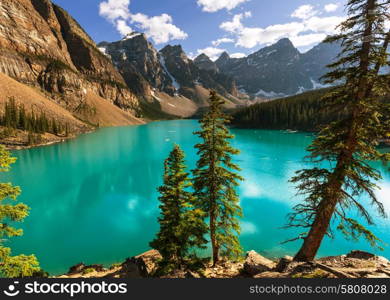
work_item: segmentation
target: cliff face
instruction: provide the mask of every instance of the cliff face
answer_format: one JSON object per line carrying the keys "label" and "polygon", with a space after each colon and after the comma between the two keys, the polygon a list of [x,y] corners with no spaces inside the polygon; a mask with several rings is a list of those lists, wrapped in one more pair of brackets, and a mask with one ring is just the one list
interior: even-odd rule
{"label": "cliff face", "polygon": [[67,109],[72,112],[85,101],[87,93],[91,92],[126,111],[135,114],[139,112],[139,103],[137,97],[128,89],[122,76],[116,69],[109,58],[102,54],[89,36],[69,14],[49,0],[1,0],[0,5],[0,71],[20,82],[41,88],[50,94],[50,97]]}
{"label": "cliff face", "polygon": [[240,58],[230,58],[227,53],[223,53],[215,63],[220,72],[235,79],[241,92],[248,95],[269,98],[276,98],[301,93],[308,90],[317,89],[325,86],[320,83],[320,78],[328,71],[326,65],[330,64],[336,57],[340,50],[339,44],[326,44],[322,43],[305,53],[300,53],[294,46],[290,40],[285,38],[270,46],[263,48],[256,52],[246,57]]}
{"label": "cliff face", "polygon": [[[100,51],[107,57],[111,59],[124,78],[130,89],[142,99],[150,102],[158,92],[165,94],[158,96],[160,104],[168,101],[187,99],[199,106],[207,105],[208,93],[203,92],[204,89],[214,89],[227,99],[239,102],[239,99],[236,99],[237,91],[234,79],[221,73],[216,69],[207,68],[203,63],[198,64],[187,57],[181,46],[167,46],[158,52],[142,33],[133,32],[125,37],[121,40],[113,43],[103,42],[98,45]],[[169,114],[180,115],[180,108],[175,111],[169,111]],[[205,54],[204,59],[210,60]],[[163,107],[159,108],[164,111]]]}
{"label": "cliff face", "polygon": [[172,46],[168,45],[160,51],[160,55],[162,56],[165,66],[176,80],[181,88],[180,92],[187,97],[191,99],[195,99],[199,98],[196,88],[200,86],[207,89],[214,89],[221,95],[231,100],[236,101],[235,96],[237,96],[237,91],[234,79],[230,77],[212,70],[205,68],[203,64],[197,64],[187,57],[187,56],[180,45]]}
{"label": "cliff face", "polygon": [[140,33],[135,32],[128,35],[120,41],[109,43],[103,42],[98,45],[100,50],[112,59],[112,60],[120,71],[129,87],[135,92],[142,97],[142,96],[150,94],[151,88],[164,92],[173,96],[175,92],[175,88],[171,79],[162,65],[159,53],[147,39],[145,35]]}

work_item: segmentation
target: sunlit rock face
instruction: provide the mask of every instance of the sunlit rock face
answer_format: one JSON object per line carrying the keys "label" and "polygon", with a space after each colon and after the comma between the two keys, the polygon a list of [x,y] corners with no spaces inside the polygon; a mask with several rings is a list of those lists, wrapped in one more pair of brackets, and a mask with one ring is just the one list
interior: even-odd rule
{"label": "sunlit rock face", "polygon": [[99,51],[95,43],[73,18],[65,11],[48,0],[1,0],[0,5],[0,71],[20,82],[39,87],[50,93],[52,98],[62,105],[71,110],[77,108],[83,100],[88,91],[95,93],[110,102],[129,112],[136,112],[139,108],[138,98],[128,89],[122,76],[116,69],[111,60]]}

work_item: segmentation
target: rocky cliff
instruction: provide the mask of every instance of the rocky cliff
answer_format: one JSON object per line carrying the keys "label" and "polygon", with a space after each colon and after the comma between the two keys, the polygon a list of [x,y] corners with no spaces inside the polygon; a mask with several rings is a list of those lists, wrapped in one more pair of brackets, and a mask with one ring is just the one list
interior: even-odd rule
{"label": "rocky cliff", "polygon": [[320,77],[327,72],[326,66],[334,60],[340,50],[339,46],[335,44],[326,44],[322,43],[305,53],[300,53],[294,46],[290,40],[286,38],[280,40],[276,44],[263,48],[256,52],[244,58],[230,58],[227,53],[223,53],[215,63],[220,72],[234,78],[241,92],[254,96],[269,98],[277,98],[300,93],[309,90],[324,87],[320,82]]}
{"label": "rocky cliff", "polygon": [[169,114],[184,117],[193,115],[201,108],[207,105],[208,89],[214,89],[227,99],[227,107],[233,107],[237,104],[242,104],[241,100],[237,98],[237,91],[234,79],[197,63],[200,61],[193,61],[187,56],[180,45],[173,46],[169,45],[159,51],[149,42],[143,33],[133,32],[119,41],[110,43],[102,42],[98,44],[99,50],[107,57],[111,59],[125,80],[130,89],[135,92],[140,99],[149,104],[148,108],[154,105],[156,110],[160,110]]}
{"label": "rocky cliff", "polygon": [[81,27],[66,11],[54,4],[49,0],[1,0],[0,5],[0,72],[20,82],[40,89],[47,94],[47,97],[71,112],[77,114],[79,118],[89,122],[88,117],[80,108],[87,106],[86,101],[87,95],[91,93],[122,109],[132,116],[140,113],[139,101],[134,93],[129,90],[122,76],[117,70],[109,58],[101,53],[93,41]]}

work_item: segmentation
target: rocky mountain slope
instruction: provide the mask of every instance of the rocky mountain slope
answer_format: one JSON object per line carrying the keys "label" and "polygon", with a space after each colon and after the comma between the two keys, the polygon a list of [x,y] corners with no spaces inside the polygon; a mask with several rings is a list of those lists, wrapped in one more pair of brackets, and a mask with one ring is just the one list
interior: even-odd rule
{"label": "rocky mountain slope", "polygon": [[[209,89],[214,89],[225,99],[227,109],[248,105],[248,94],[252,97],[274,98],[320,87],[317,80],[325,71],[324,66],[330,62],[337,52],[337,47],[322,44],[302,55],[287,38],[244,58],[230,58],[226,52],[215,62],[203,54],[193,60],[188,57],[180,45],[173,46],[169,45],[159,51],[147,39],[144,34],[133,32],[118,42],[96,44],[76,21],[64,10],[49,0],[1,0],[0,5],[0,72],[13,79],[38,91],[49,101],[62,107],[83,124],[83,131],[98,126],[111,126],[143,123],[142,118],[190,117],[202,111],[208,104]],[[42,111],[53,117],[50,111],[42,106]],[[81,127],[76,125],[72,129],[80,133]]]}
{"label": "rocky mountain slope", "polygon": [[[88,95],[104,99],[112,110],[121,109],[126,116],[126,121],[122,125],[143,123],[134,116],[140,115],[140,106],[138,98],[127,86],[122,76],[108,58],[100,52],[94,42],[75,20],[64,10],[49,0],[1,0],[0,5],[0,72],[22,83],[41,91],[49,101],[57,104],[82,121],[85,128],[99,118],[96,114],[99,110],[87,101]],[[118,125],[114,117],[105,120],[104,125]],[[45,106],[41,109],[50,116],[50,112]],[[25,101],[31,96],[27,94]]]}
{"label": "rocky mountain slope", "polygon": [[340,49],[338,45],[321,43],[309,51],[303,54],[298,51],[289,39],[286,38],[279,41],[275,44],[264,48],[244,58],[230,58],[226,52],[221,55],[215,64],[220,72],[234,78],[241,92],[256,96],[271,98],[283,97],[287,95],[293,95],[304,91],[323,87],[320,83],[320,77],[327,72],[326,65],[330,64],[336,57]]}
{"label": "rocky mountain slope", "polygon": [[199,109],[207,105],[208,89],[214,89],[227,100],[227,107],[233,107],[237,104],[244,104],[237,96],[237,91],[234,79],[230,77],[220,73],[215,70],[204,69],[195,62],[188,58],[180,45],[173,46],[169,45],[158,52],[142,33],[133,32],[119,41],[110,43],[106,42],[102,42],[98,44],[100,51],[109,58],[111,59],[125,80],[130,89],[136,93],[138,97],[154,105],[158,105],[161,110],[167,113],[179,116],[188,116],[195,113]]}

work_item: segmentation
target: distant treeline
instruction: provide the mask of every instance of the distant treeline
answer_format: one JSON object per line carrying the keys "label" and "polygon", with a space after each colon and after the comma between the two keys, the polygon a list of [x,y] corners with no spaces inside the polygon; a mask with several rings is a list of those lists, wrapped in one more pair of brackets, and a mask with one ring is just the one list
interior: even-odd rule
{"label": "distant treeline", "polygon": [[69,131],[68,124],[63,125],[59,122],[53,118],[48,118],[44,112],[34,112],[28,113],[23,105],[18,105],[12,97],[6,102],[4,114],[0,118],[0,125],[5,127],[9,129],[16,129],[38,134],[49,133],[56,135],[68,135]]}
{"label": "distant treeline", "polygon": [[[326,88],[324,89],[314,90],[297,95],[267,102],[259,103],[250,106],[239,110],[233,114],[233,119],[232,124],[237,127],[246,128],[276,129],[281,130],[288,129],[306,131],[318,131],[321,127],[346,116],[347,112],[344,110],[340,110],[325,104],[322,98],[329,92],[332,91],[332,88]],[[390,102],[390,95],[382,100],[387,103]]]}
{"label": "distant treeline", "polygon": [[333,121],[339,119],[345,112],[341,111],[337,111],[325,107],[321,99],[331,89],[329,88],[312,91],[285,98],[262,103],[255,104],[249,107],[239,110],[234,114],[233,125],[240,127],[251,128],[278,129],[289,129],[311,131],[317,131],[321,125],[328,124]]}

